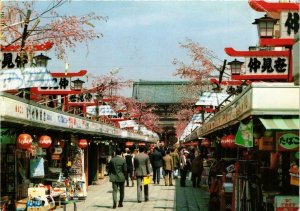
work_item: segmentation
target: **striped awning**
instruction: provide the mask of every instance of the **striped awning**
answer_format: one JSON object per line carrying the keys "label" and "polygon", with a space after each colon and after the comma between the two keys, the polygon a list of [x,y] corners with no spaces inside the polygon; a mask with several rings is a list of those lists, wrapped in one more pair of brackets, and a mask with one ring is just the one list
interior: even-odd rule
{"label": "striped awning", "polygon": [[262,123],[267,130],[276,130],[274,129],[281,130],[299,130],[299,118],[297,117],[293,117],[295,118],[259,118]]}

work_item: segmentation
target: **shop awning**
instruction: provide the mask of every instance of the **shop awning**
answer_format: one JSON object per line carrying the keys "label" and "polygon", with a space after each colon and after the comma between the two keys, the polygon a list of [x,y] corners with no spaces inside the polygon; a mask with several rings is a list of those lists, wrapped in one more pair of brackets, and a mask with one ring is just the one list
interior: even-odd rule
{"label": "shop awning", "polygon": [[299,118],[295,117],[293,118],[259,118],[262,123],[267,130],[277,129],[278,130],[299,130]]}

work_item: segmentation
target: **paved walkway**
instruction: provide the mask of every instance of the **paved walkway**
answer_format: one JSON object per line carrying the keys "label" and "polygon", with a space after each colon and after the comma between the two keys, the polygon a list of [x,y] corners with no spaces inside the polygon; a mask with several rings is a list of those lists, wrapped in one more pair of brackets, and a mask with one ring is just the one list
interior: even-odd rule
{"label": "paved walkway", "polygon": [[[161,180],[160,184],[150,184],[149,191],[149,201],[140,203],[137,202],[137,190],[136,186],[133,187],[125,187],[124,207],[118,208],[117,206],[116,210],[129,211],[133,211],[140,210],[144,211],[161,210],[193,211],[207,211],[208,207],[209,193],[205,188],[193,188],[191,182],[192,181],[187,181],[187,187],[180,187],[179,183],[179,179],[177,179],[174,186],[165,186],[163,180]],[[96,185],[89,186],[87,199],[84,201],[77,202],[77,211],[112,210],[112,186],[110,182],[108,182],[108,178],[106,178],[102,180],[101,179],[100,184]],[[74,210],[73,204],[68,204],[65,210]],[[63,207],[55,210],[63,211]]]}

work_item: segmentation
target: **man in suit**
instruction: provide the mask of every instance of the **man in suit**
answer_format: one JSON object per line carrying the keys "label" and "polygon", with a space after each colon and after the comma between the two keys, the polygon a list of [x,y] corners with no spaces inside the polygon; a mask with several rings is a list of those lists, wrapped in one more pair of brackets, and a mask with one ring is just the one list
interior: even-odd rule
{"label": "man in suit", "polygon": [[168,150],[167,149],[166,154],[163,158],[163,168],[165,175],[165,186],[171,185],[170,186],[174,185],[172,183],[172,174],[174,167],[173,160],[171,156],[170,155],[170,150]]}
{"label": "man in suit", "polygon": [[[140,204],[142,200],[142,192],[143,178],[146,176],[150,176],[150,161],[149,157],[145,152],[145,148],[142,146],[140,146],[139,151],[139,153],[135,156],[134,161],[134,165],[135,173],[137,180],[137,199]],[[149,194],[148,185],[144,185],[144,193],[145,201],[148,201],[149,199]]]}
{"label": "man in suit", "polygon": [[192,171],[192,179],[193,187],[200,187],[201,177],[203,170],[203,162],[202,157],[199,151],[195,151],[195,157],[193,161],[192,162],[191,173]]}
{"label": "man in suit", "polygon": [[113,195],[113,207],[115,210],[117,203],[117,197],[118,187],[120,191],[120,198],[119,202],[118,207],[123,207],[124,191],[125,176],[127,173],[127,168],[125,159],[122,156],[122,150],[119,148],[117,148],[116,151],[116,156],[112,158],[109,164],[109,179],[111,183],[112,181]]}
{"label": "man in suit", "polygon": [[154,151],[151,156],[151,162],[153,170],[153,181],[155,185],[155,183],[159,184],[160,182],[160,171],[162,166],[163,156],[158,147],[156,147],[155,146]]}
{"label": "man in suit", "polygon": [[125,158],[127,167],[126,182],[126,187],[129,187],[129,178],[131,179],[132,185],[133,186],[134,186],[133,173],[133,156],[131,151],[127,148],[125,149],[126,151]]}

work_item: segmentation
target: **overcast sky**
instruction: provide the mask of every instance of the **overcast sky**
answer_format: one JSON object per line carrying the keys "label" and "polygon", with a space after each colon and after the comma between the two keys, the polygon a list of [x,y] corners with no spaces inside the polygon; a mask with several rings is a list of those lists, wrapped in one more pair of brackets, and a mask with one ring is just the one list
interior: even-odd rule
{"label": "overcast sky", "polygon": [[[249,46],[256,45],[258,39],[256,25],[251,24],[255,18],[261,17],[265,14],[254,11],[249,5],[247,0],[241,1],[146,1],[72,1],[63,5],[59,10],[60,14],[73,15],[81,15],[94,12],[98,15],[109,17],[107,22],[94,22],[96,31],[102,33],[104,37],[90,42],[87,49],[86,44],[78,45],[75,52],[68,53],[70,67],[70,71],[78,71],[81,69],[85,69],[93,75],[104,74],[115,68],[120,68],[120,75],[127,79],[140,80],[179,80],[172,75],[175,71],[176,67],[171,63],[175,57],[188,63],[187,51],[179,47],[179,42],[184,42],[188,38],[213,51],[221,60],[226,59],[230,61],[234,59],[227,56],[224,51],[224,47],[232,47],[238,50],[247,50]],[[64,63],[52,57],[48,70],[55,72],[64,71]]]}

